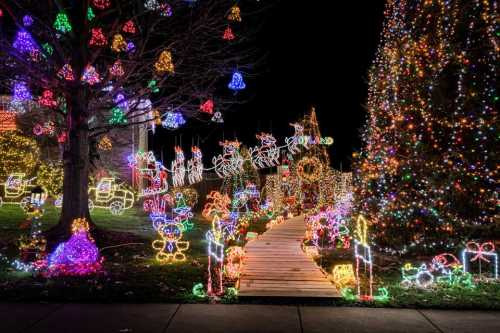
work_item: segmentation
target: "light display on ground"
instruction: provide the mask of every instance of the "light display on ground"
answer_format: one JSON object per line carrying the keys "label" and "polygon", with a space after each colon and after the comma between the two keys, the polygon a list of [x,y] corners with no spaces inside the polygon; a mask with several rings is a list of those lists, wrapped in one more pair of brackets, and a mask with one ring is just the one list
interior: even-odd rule
{"label": "light display on ground", "polygon": [[[498,255],[495,251],[495,245],[492,241],[483,243],[468,242],[465,248],[462,252],[462,258],[463,268],[464,272],[472,272],[474,268],[475,268],[480,277],[491,277],[498,280]],[[485,273],[483,265],[490,269],[490,273]],[[473,266],[475,263],[475,267]]]}
{"label": "light display on ground", "polygon": [[111,177],[103,177],[95,187],[89,187],[88,195],[93,207],[107,209],[114,215],[122,215],[125,210],[132,208],[135,201],[134,193],[123,186],[117,183],[116,179]]}
{"label": "light display on ground", "polygon": [[227,262],[224,268],[224,272],[227,277],[234,280],[239,278],[241,271],[243,267],[243,263],[245,252],[243,248],[238,246],[230,246],[226,251],[226,258]]}
{"label": "light display on ground", "polygon": [[100,256],[99,251],[94,241],[90,235],[88,222],[84,218],[74,219],[72,226],[72,234],[69,240],[58,245],[48,258],[48,276],[67,275],[86,275],[98,272],[102,269],[102,259]]}
{"label": "light display on ground", "polygon": [[165,217],[162,222],[158,223],[158,227],[157,231],[160,237],[160,239],[153,241],[152,246],[155,251],[157,251],[156,260],[162,264],[182,261],[186,261],[186,255],[183,253],[189,249],[189,241],[182,241],[183,233],[183,225],[174,219],[168,219]]}
{"label": "light display on ground", "polygon": [[18,205],[24,210],[26,210],[29,203],[30,203],[31,193],[32,189],[37,185],[33,184],[36,177],[25,179],[26,177],[25,173],[13,173],[9,175],[4,183],[0,185],[3,185],[3,196],[0,196],[0,206],[3,204],[13,204]]}
{"label": "light display on ground", "polygon": [[355,285],[356,283],[356,279],[354,273],[353,264],[340,264],[334,266],[332,270],[332,278],[337,288],[340,290],[348,286]]}

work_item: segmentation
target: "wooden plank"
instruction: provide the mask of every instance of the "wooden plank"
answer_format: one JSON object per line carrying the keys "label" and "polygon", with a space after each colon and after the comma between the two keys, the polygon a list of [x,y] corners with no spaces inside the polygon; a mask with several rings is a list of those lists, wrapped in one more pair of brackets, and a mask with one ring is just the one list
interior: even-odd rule
{"label": "wooden plank", "polygon": [[312,259],[304,253],[301,247],[305,229],[305,223],[302,217],[296,217],[270,229],[256,239],[249,242],[245,248],[245,257],[243,261],[244,265],[240,279],[240,296],[267,296],[290,297],[339,297],[338,292]]}

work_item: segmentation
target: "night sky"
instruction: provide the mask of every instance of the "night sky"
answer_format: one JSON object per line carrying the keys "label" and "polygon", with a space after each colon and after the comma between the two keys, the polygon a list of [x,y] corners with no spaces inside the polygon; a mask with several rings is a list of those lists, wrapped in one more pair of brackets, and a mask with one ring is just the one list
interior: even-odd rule
{"label": "night sky", "polygon": [[163,150],[163,158],[168,161],[173,157],[173,146],[181,141],[185,151],[190,156],[188,150],[192,143],[199,144],[205,156],[205,164],[210,161],[211,157],[220,153],[219,140],[237,138],[249,147],[258,144],[255,134],[261,131],[271,132],[277,139],[279,144],[283,144],[285,137],[293,134],[293,130],[288,124],[300,118],[311,106],[315,106],[319,118],[322,135],[333,137],[335,141],[330,150],[332,166],[349,170],[351,153],[360,147],[360,129],[364,124],[368,68],[373,60],[382,26],[384,0],[356,1],[340,1],[333,6],[331,1],[311,0],[299,3],[281,0],[263,18],[265,23],[257,36],[256,44],[267,56],[263,64],[256,68],[256,78],[248,79],[246,94],[253,96],[245,105],[235,105],[231,111],[225,114],[225,123],[221,125],[209,124],[182,129],[176,132],[164,133],[151,138],[151,143],[157,153]]}

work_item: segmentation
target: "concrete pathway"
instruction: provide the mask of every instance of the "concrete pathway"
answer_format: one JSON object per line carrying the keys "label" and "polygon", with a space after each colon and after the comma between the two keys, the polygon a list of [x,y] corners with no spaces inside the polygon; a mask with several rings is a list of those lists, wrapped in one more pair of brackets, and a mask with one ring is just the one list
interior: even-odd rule
{"label": "concrete pathway", "polygon": [[295,332],[299,333],[342,332],[406,332],[453,333],[478,332],[487,333],[500,332],[500,312],[427,310],[372,308],[300,306],[259,305],[151,304],[65,304],[10,304],[0,303],[0,332],[5,333],[30,332],[43,333],[150,333],[180,332],[207,333],[215,332],[247,333]]}
{"label": "concrete pathway", "polygon": [[301,246],[306,230],[304,216],[297,216],[269,229],[255,240],[249,242],[245,247],[245,255],[239,287],[239,297],[268,296],[281,297],[316,297],[325,298],[341,296],[326,276],[310,257],[304,253]]}

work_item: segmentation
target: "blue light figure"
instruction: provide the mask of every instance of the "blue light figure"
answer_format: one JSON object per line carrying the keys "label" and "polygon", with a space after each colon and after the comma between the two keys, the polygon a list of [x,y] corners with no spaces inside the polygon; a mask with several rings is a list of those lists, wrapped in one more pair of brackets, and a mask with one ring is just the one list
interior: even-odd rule
{"label": "blue light figure", "polygon": [[246,88],[246,85],[243,79],[243,75],[239,71],[235,71],[232,76],[232,80],[231,81],[228,85],[228,88],[234,91],[235,92],[242,90]]}

